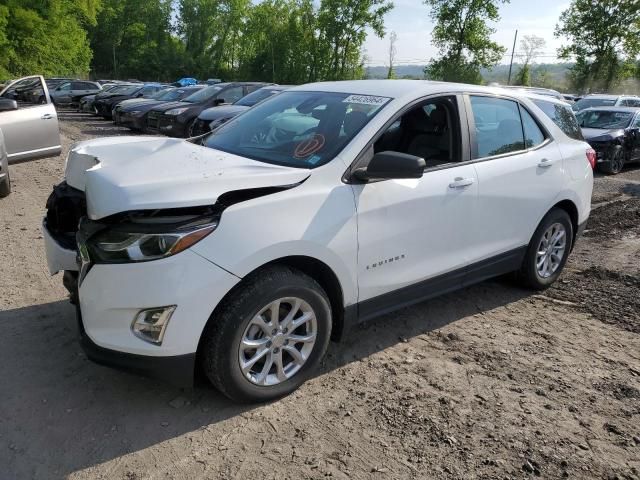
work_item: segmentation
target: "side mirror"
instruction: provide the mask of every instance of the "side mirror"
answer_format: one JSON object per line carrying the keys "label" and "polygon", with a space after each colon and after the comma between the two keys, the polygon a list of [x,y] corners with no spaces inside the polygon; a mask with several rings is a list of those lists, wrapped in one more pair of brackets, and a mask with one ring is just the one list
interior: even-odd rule
{"label": "side mirror", "polygon": [[142,93],[138,93],[137,96],[138,98],[143,97],[144,94]]}
{"label": "side mirror", "polygon": [[0,98],[0,111],[6,111],[17,110],[18,106],[16,100],[8,99],[4,98]]}
{"label": "side mirror", "polygon": [[360,181],[365,182],[372,180],[399,179],[416,179],[422,177],[426,164],[424,159],[416,156],[393,151],[384,151],[374,155],[366,168],[360,168],[354,171],[353,176]]}
{"label": "side mirror", "polygon": [[225,100],[222,98],[217,98],[214,102],[215,106],[218,106],[225,103]]}

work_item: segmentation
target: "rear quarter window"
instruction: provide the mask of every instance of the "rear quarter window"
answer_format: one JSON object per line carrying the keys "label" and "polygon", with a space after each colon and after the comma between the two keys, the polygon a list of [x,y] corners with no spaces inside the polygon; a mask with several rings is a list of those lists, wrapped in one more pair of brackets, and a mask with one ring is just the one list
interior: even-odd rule
{"label": "rear quarter window", "polygon": [[570,138],[577,140],[584,140],[582,133],[577,121],[574,113],[571,107],[551,102],[540,100],[532,100],[536,106],[537,106]]}

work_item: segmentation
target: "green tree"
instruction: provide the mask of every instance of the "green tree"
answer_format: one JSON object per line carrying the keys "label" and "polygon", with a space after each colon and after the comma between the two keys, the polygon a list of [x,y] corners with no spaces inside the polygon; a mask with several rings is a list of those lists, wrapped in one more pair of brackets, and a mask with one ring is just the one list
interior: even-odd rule
{"label": "green tree", "polygon": [[480,72],[480,68],[489,68],[497,64],[507,50],[489,38],[496,31],[486,23],[490,21],[495,22],[499,20],[499,5],[510,0],[424,0],[425,4],[431,9],[430,15],[435,24],[432,36],[432,44],[439,49],[440,57],[436,59],[432,59],[425,69],[425,74],[432,79],[473,83],[481,83],[482,79]]}
{"label": "green tree", "polygon": [[396,78],[394,67],[395,63],[395,59],[397,52],[396,43],[397,39],[397,35],[395,31],[391,31],[389,38],[389,48],[388,52],[389,56],[389,66],[387,75],[387,79],[392,79]]}
{"label": "green tree", "polygon": [[153,79],[158,80],[174,80],[183,73],[185,66],[184,46],[180,39],[173,35],[171,26],[172,0],[103,0],[103,7],[98,16],[97,25],[91,29],[91,46],[94,52],[92,66],[93,74],[100,77]]}
{"label": "green tree", "polygon": [[571,70],[570,77],[574,87],[581,90],[600,89],[608,90],[633,73],[633,62],[640,51],[640,2],[636,0],[573,0],[568,9],[562,13],[554,35],[568,39],[568,43],[558,50],[559,57],[565,59],[575,58],[575,65]]}
{"label": "green tree", "polygon": [[531,86],[531,68],[529,64],[523,64],[519,70],[516,75],[515,81],[515,85],[527,86]]}
{"label": "green tree", "polygon": [[18,76],[37,73],[48,75],[83,75],[88,73],[91,54],[86,29],[95,23],[100,4],[99,0],[85,0],[78,2],[70,0],[50,0],[46,2],[34,0],[0,0],[0,71],[0,76]]}

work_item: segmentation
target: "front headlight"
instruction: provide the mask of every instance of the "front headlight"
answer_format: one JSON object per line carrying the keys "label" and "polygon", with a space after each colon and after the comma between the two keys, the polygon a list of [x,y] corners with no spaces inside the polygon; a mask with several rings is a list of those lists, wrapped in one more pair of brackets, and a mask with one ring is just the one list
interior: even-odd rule
{"label": "front headlight", "polygon": [[165,113],[166,115],[177,116],[183,113],[188,110],[189,107],[183,107],[181,108],[176,108],[168,110]]}
{"label": "front headlight", "polygon": [[163,233],[128,232],[120,228],[109,229],[99,233],[89,239],[87,245],[91,259],[98,263],[125,263],[155,260],[173,255],[185,250],[204,238],[216,229],[218,224],[217,220],[194,229]]}

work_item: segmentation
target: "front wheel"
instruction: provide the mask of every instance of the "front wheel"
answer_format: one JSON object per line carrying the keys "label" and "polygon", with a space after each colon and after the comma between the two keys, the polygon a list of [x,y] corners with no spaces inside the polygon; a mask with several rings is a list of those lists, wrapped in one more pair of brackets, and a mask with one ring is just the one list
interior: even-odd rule
{"label": "front wheel", "polygon": [[285,267],[270,267],[250,275],[220,307],[220,311],[213,316],[203,334],[200,353],[204,372],[211,382],[224,394],[232,400],[244,402],[262,402],[281,397],[293,391],[306,381],[322,359],[326,351],[331,333],[331,308],[326,293],[316,281],[299,271]]}
{"label": "front wheel", "polygon": [[609,161],[599,164],[599,169],[605,173],[614,175],[619,173],[622,169],[625,163],[624,152],[621,146],[614,147],[609,156]]}
{"label": "front wheel", "polygon": [[572,247],[573,237],[573,227],[569,216],[565,210],[555,208],[551,210],[543,219],[536,230],[529,244],[519,275],[522,282],[525,286],[538,290],[546,289],[558,279],[565,265]]}

